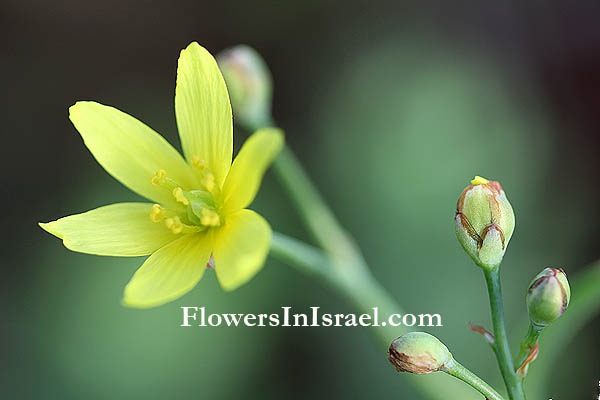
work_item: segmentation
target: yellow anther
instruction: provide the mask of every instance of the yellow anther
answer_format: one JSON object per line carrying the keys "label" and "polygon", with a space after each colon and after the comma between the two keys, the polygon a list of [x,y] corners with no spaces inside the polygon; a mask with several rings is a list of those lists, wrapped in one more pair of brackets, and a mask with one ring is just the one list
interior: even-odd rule
{"label": "yellow anther", "polygon": [[207,162],[199,157],[200,156],[192,156],[191,160],[191,164],[195,167],[199,169],[201,171],[205,170],[207,167]]}
{"label": "yellow anther", "polygon": [[177,188],[173,189],[172,193],[176,200],[177,201],[185,205],[187,205],[189,204],[189,200],[185,197],[183,191],[181,187],[175,187]]}
{"label": "yellow anther", "polygon": [[215,179],[213,174],[209,172],[208,171],[201,179],[201,184],[210,192],[214,189],[215,185]]}
{"label": "yellow anther", "polygon": [[174,234],[178,234],[181,233],[183,229],[183,225],[179,217],[176,216],[165,219],[165,224],[169,230],[170,229]]}
{"label": "yellow anther", "polygon": [[490,181],[480,176],[475,176],[473,180],[471,182],[472,185],[475,185],[488,184],[489,182]]}
{"label": "yellow anther", "polygon": [[166,177],[166,171],[161,169],[160,169],[153,175],[151,179],[151,183],[158,186],[158,185],[162,185],[165,181]]}
{"label": "yellow anther", "polygon": [[150,220],[154,222],[158,222],[162,220],[164,217],[163,209],[160,205],[156,204],[155,203],[152,207],[150,215]]}
{"label": "yellow anther", "polygon": [[203,209],[201,212],[201,217],[200,221],[202,225],[207,226],[219,226],[220,224],[220,219],[219,214],[212,210],[208,209]]}

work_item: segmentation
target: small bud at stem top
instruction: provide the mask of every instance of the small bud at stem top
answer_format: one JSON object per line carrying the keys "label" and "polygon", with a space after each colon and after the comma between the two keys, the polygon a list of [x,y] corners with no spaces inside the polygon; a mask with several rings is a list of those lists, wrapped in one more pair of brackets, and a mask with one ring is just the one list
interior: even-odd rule
{"label": "small bud at stem top", "polygon": [[531,322],[539,326],[547,326],[561,316],[567,308],[570,300],[570,287],[565,273],[562,269],[556,268],[546,268],[532,280],[529,286],[526,298],[529,315]]}
{"label": "small bud at stem top", "polygon": [[501,262],[507,246],[514,230],[515,220],[513,210],[500,184],[495,181],[490,181],[477,175],[472,181],[472,185],[466,187],[458,200],[455,217],[456,231],[457,238],[464,249],[478,266],[487,269],[495,269]]}

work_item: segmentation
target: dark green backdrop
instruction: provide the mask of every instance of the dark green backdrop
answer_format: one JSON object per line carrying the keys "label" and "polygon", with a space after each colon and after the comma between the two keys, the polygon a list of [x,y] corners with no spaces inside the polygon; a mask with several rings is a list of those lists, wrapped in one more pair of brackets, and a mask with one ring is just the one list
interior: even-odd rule
{"label": "dark green backdrop", "polygon": [[[246,42],[265,55],[275,79],[274,116],[286,130],[288,140],[341,220],[361,245],[376,275],[408,311],[442,313],[446,327],[429,331],[442,339],[462,362],[496,385],[501,380],[486,344],[466,329],[469,321],[489,324],[488,306],[482,278],[454,238],[453,215],[456,198],[474,173],[501,180],[515,210],[517,226],[502,268],[509,328],[520,337],[525,316],[524,292],[530,279],[545,266],[562,266],[570,275],[598,257],[598,154],[600,39],[597,2],[507,2],[491,7],[476,2],[409,1],[381,3],[313,1],[259,2],[42,1],[5,0],[0,7],[3,144],[2,149],[2,306],[0,398],[88,399],[261,398],[416,398],[378,350],[365,328],[180,328],[180,305],[204,305],[214,312],[271,312],[288,305],[300,310],[315,305],[330,312],[351,311],[337,296],[285,265],[270,259],[261,275],[231,295],[222,292],[209,272],[194,291],[177,301],[150,311],[127,310],[119,304],[123,287],[143,259],[104,258],[72,253],[35,224],[114,202],[137,199],[99,167],[68,120],[67,108],[77,100],[94,100],[119,107],[146,122],[179,147],[172,107],[178,51],[194,39],[215,53],[228,46]],[[597,319],[565,349],[564,364],[556,366],[553,393],[556,399],[593,398],[600,375]],[[305,234],[286,197],[270,173],[253,207],[267,217],[275,229],[303,238]],[[443,299],[451,290],[460,294],[452,304]],[[243,131],[236,131],[236,146],[243,142]]]}

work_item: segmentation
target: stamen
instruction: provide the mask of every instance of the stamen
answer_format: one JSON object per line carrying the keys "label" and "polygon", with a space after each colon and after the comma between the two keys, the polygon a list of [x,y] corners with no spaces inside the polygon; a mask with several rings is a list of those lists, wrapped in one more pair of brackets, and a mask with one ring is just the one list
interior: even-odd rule
{"label": "stamen", "polygon": [[207,162],[199,157],[200,156],[192,156],[191,161],[192,166],[193,166],[197,168],[201,171],[204,171],[207,167]]}
{"label": "stamen", "polygon": [[[178,189],[182,191],[179,184],[173,180],[168,177],[166,171],[162,169],[160,169],[152,176],[151,181],[152,185],[161,186],[172,192],[173,196],[179,201],[183,203],[178,197],[178,195],[174,191]],[[180,194],[183,195],[183,193]]]}
{"label": "stamen", "polygon": [[213,174],[207,171],[201,179],[201,184],[210,192],[212,192],[215,186],[215,179]]}
{"label": "stamen", "polygon": [[182,232],[183,228],[183,224],[178,216],[173,217],[165,219],[165,224],[174,234],[178,234]]}
{"label": "stamen", "polygon": [[165,181],[166,177],[166,171],[162,169],[160,169],[152,176],[151,181],[152,184],[158,186],[162,185]]}
{"label": "stamen", "polygon": [[170,218],[165,219],[165,224],[174,234],[178,234],[182,233],[186,234],[198,232],[206,228],[202,227],[184,224],[178,216],[168,217]]}
{"label": "stamen", "polygon": [[173,189],[172,193],[176,200],[177,201],[185,205],[187,205],[189,204],[189,200],[185,197],[183,190],[181,187],[175,187],[177,188]]}
{"label": "stamen", "polygon": [[220,196],[220,189],[216,183],[215,177],[209,170],[206,162],[198,157],[193,157],[191,162],[199,171],[198,175],[202,187],[197,190],[188,191],[168,177],[165,170],[160,169],[152,176],[151,181],[153,185],[161,186],[169,191],[177,202],[182,204],[187,208],[183,209],[180,205],[173,209],[167,209],[158,204],[153,204],[149,218],[154,222],[164,222],[165,226],[175,234],[200,232],[208,228],[222,225],[222,220],[217,211],[218,205],[214,200]]}
{"label": "stamen", "polygon": [[219,226],[220,224],[220,218],[218,213],[213,210],[207,209],[206,208],[201,210],[201,217],[200,221],[202,225],[207,226]]}
{"label": "stamen", "polygon": [[164,209],[158,204],[154,204],[151,211],[150,216],[150,220],[153,222],[160,222],[163,218],[164,220]]}

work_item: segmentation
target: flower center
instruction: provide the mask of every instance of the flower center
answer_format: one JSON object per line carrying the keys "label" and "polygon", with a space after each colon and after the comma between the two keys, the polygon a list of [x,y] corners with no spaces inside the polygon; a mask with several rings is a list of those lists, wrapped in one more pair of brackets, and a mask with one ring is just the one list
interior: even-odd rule
{"label": "flower center", "polygon": [[199,232],[213,227],[217,227],[224,223],[224,218],[219,212],[222,205],[220,189],[216,183],[214,176],[207,167],[206,162],[196,157],[192,157],[192,165],[199,176],[200,188],[184,188],[169,177],[164,170],[159,170],[152,176],[151,181],[153,185],[159,186],[170,192],[178,204],[175,208],[167,208],[157,204],[153,205],[149,218],[154,222],[163,222],[174,234]]}

